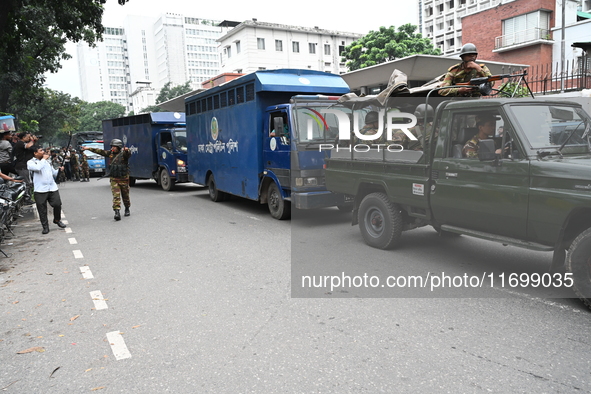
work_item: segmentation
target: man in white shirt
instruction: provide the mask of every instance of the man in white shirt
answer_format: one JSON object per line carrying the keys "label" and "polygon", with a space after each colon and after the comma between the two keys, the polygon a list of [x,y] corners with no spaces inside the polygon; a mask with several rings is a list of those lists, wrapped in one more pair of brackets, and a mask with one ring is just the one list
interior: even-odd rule
{"label": "man in white shirt", "polygon": [[32,148],[34,157],[27,162],[27,169],[31,171],[34,188],[34,197],[40,220],[43,227],[42,234],[48,234],[49,228],[47,214],[47,202],[53,209],[53,223],[62,228],[67,227],[61,220],[61,199],[59,194],[58,187],[54,179],[57,176],[58,170],[53,168],[48,160],[50,156],[49,152],[46,153],[43,148],[37,146]]}

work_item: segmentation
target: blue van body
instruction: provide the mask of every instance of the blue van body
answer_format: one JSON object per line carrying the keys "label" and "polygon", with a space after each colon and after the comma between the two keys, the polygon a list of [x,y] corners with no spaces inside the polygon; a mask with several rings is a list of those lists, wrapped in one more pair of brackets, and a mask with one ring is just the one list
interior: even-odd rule
{"label": "blue van body", "polygon": [[[187,122],[189,181],[208,186],[211,200],[222,201],[230,194],[269,204],[269,209],[274,218],[285,219],[289,217],[292,203],[299,209],[318,208],[342,204],[344,197],[326,191],[323,180],[325,152],[306,148],[306,144],[300,144],[294,130],[293,108],[290,99],[296,95],[340,95],[350,92],[349,87],[340,76],[312,70],[280,69],[254,72],[185,99]],[[308,182],[304,179],[316,180]]]}
{"label": "blue van body", "polygon": [[176,183],[188,182],[187,164],[187,143],[185,123],[185,114],[176,112],[156,112],[143,114],[106,120],[103,121],[103,129],[105,150],[111,149],[109,145],[112,139],[119,139],[123,141],[124,146],[129,148],[132,154],[129,160],[130,184],[134,184],[137,179],[154,179],[166,191],[171,190]]}

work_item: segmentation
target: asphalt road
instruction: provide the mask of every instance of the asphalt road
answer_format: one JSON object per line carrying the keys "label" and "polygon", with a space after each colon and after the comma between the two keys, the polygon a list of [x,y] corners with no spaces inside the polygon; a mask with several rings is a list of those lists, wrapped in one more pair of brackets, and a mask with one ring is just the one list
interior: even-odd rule
{"label": "asphalt road", "polygon": [[81,393],[85,392],[156,393],[272,393],[561,392],[591,392],[589,349],[591,313],[563,289],[543,289],[529,287],[501,288],[497,283],[476,288],[442,289],[371,287],[301,287],[301,276],[374,276],[379,278],[436,275],[479,277],[483,274],[542,273],[550,265],[551,255],[506,247],[466,237],[442,239],[429,227],[405,233],[402,247],[387,252],[366,247],[348,215],[334,209],[295,213],[292,221],[274,221],[263,205],[239,199],[216,204],[210,201],[206,190],[194,185],[179,185],[177,192],[162,192],[154,182],[139,182],[132,190],[132,216],[114,222],[108,181],[92,179],[90,183],[68,183],[60,187],[67,230],[52,225],[50,234],[42,235],[39,221],[23,219],[15,231],[17,237],[1,247],[13,257],[0,257],[0,366],[0,390],[15,393]]}

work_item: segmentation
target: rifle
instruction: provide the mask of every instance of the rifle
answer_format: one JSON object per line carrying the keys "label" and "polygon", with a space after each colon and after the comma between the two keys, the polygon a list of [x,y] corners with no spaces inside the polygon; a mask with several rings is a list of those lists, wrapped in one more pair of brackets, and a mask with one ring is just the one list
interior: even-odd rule
{"label": "rifle", "polygon": [[[527,75],[527,70],[523,70],[523,72],[519,74],[500,74],[483,77],[474,78],[467,82],[462,82],[455,84],[455,86],[464,87],[471,87],[474,89],[479,89],[481,94],[486,96],[490,94],[493,90],[492,86],[492,82],[502,80],[502,79],[519,77],[518,85],[523,81],[527,88],[532,98],[534,97],[528,84],[524,77]],[[512,98],[517,89],[517,86],[515,90],[511,96]],[[503,91],[502,90],[497,91],[497,94]],[[502,92],[506,94],[506,92]]]}

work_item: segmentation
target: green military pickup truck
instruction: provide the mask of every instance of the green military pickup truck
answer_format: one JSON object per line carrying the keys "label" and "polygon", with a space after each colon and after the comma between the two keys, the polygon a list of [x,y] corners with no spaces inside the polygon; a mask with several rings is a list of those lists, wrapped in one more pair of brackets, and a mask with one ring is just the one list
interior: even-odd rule
{"label": "green military pickup truck", "polygon": [[[331,191],[354,197],[353,224],[358,224],[364,240],[370,246],[382,249],[394,248],[400,243],[403,231],[430,225],[442,235],[448,236],[462,234],[539,251],[554,251],[551,270],[558,270],[564,266],[573,279],[575,293],[591,308],[591,119],[580,104],[565,101],[532,99],[478,99],[431,102],[436,108],[431,119],[427,111],[423,111],[428,126],[420,130],[406,129],[406,141],[393,146],[390,140],[364,140],[354,136],[361,134],[364,116],[373,111],[380,115],[380,125],[385,136],[389,124],[399,122],[414,122],[412,105],[426,102],[397,99],[380,104],[367,98],[352,98],[330,108],[346,113],[351,122],[351,138],[324,145],[332,157],[326,161],[326,187]],[[412,140],[411,134],[416,136],[420,145],[418,150],[401,149]],[[332,127],[342,128],[343,124],[333,120]]]}

